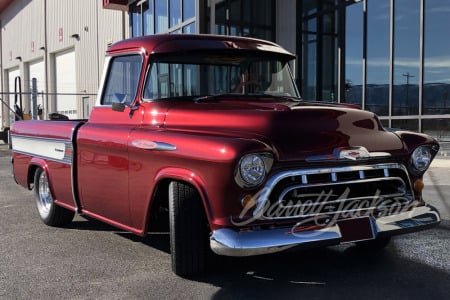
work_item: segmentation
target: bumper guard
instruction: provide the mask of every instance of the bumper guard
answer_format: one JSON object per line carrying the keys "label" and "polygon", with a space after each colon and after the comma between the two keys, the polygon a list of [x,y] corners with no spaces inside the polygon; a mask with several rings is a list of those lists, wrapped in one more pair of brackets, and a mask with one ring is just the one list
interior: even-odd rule
{"label": "bumper guard", "polygon": [[[213,231],[210,240],[211,249],[217,254],[227,256],[251,256],[279,252],[294,247],[307,248],[336,245],[348,242],[344,239],[338,224],[320,229],[293,233],[287,228],[283,228],[252,231],[237,231],[226,228],[220,229]],[[434,207],[428,205],[424,206],[416,207],[409,211],[394,215],[377,218],[369,217],[371,219],[373,234],[374,238],[390,236],[423,230],[436,226],[440,223],[440,216],[438,212]]]}

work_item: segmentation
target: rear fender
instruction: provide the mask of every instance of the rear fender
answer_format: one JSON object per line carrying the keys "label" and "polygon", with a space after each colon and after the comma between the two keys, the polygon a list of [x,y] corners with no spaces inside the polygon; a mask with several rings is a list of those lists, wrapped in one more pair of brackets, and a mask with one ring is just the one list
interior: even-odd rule
{"label": "rear fender", "polygon": [[50,188],[50,190],[54,190],[52,188],[51,179],[49,175],[48,168],[48,166],[45,160],[41,159],[42,158],[33,157],[29,163],[27,179],[27,186],[30,191],[33,187],[34,181],[34,175],[36,171],[37,167],[43,169],[46,173],[49,180]]}

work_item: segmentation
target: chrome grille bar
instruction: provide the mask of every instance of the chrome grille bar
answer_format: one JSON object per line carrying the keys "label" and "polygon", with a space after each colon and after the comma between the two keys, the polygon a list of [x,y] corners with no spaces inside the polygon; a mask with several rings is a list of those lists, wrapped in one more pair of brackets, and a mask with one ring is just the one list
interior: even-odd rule
{"label": "chrome grille bar", "polygon": [[[407,204],[413,200],[409,176],[404,166],[396,163],[383,164],[310,169],[285,171],[274,175],[267,182],[257,199],[257,206],[253,215],[266,219],[281,219],[307,217],[325,214],[333,214],[353,212],[389,207],[390,205],[383,204],[384,199],[399,199],[399,203]],[[315,191],[321,188],[327,189],[332,192],[334,187],[340,189],[347,187],[357,189],[364,191],[365,185],[374,189],[379,185],[381,189],[378,195],[370,195],[371,190],[367,188],[367,194],[361,193],[361,195],[346,195],[347,197],[340,199],[325,199],[328,201],[321,201],[297,204],[287,203],[284,198],[289,194],[295,198],[305,196],[309,190]],[[327,207],[327,211],[320,211],[313,214],[298,214],[287,216],[279,216],[275,217],[265,216],[264,211],[271,205],[279,205],[280,208],[300,211],[304,208],[323,205],[321,206]],[[340,211],[332,211],[333,205],[354,201],[373,201],[378,199],[379,206],[373,206],[355,209],[347,209]],[[320,183],[314,182],[316,176],[321,179]],[[290,179],[287,183],[285,179]]]}

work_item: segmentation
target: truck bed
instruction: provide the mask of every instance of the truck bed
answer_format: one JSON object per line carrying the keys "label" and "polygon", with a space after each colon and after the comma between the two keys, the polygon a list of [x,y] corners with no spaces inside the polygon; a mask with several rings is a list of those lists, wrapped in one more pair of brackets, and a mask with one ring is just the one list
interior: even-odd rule
{"label": "truck bed", "polygon": [[15,122],[11,131],[11,140],[13,148],[14,174],[16,182],[21,185],[30,189],[33,182],[33,178],[34,170],[39,167],[46,171],[54,194],[55,203],[72,210],[76,209],[75,198],[73,192],[73,188],[69,188],[72,184],[72,179],[75,171],[72,167],[76,158],[75,146],[73,142],[75,136],[78,128],[86,121],[83,120],[73,120],[69,121],[21,121]]}

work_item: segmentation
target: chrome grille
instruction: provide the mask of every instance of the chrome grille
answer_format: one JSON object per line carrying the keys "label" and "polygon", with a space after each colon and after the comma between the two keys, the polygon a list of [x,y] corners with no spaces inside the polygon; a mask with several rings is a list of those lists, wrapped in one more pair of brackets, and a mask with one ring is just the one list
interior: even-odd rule
{"label": "chrome grille", "polygon": [[306,218],[320,216],[331,216],[341,218],[348,218],[360,214],[367,213],[387,215],[413,201],[413,195],[408,174],[404,166],[392,163],[372,165],[287,171],[276,175],[269,180],[263,192],[258,199],[258,205],[255,213],[266,219]]}

